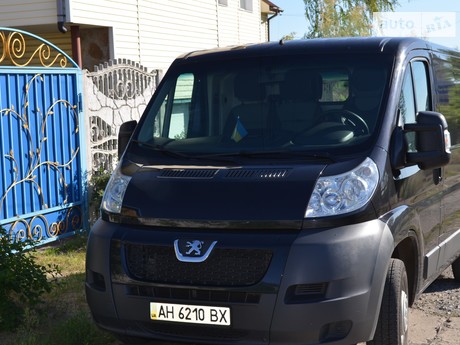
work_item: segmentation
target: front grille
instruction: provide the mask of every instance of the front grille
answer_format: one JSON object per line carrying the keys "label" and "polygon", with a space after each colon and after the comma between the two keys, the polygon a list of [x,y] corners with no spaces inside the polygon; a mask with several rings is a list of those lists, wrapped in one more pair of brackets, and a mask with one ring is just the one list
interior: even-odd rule
{"label": "front grille", "polygon": [[201,301],[217,303],[230,303],[253,304],[259,303],[261,295],[257,293],[250,293],[242,291],[238,291],[197,289],[177,288],[136,285],[130,285],[126,287],[127,289],[127,294],[132,296],[156,298],[161,299],[188,301]]}
{"label": "front grille", "polygon": [[241,249],[215,248],[207,260],[200,263],[189,263],[177,261],[173,247],[135,244],[124,244],[127,273],[133,278],[140,281],[164,284],[206,286],[212,286],[233,287],[254,285],[262,279],[268,269],[272,255],[272,251],[260,249]]}
{"label": "front grille", "polygon": [[140,328],[145,332],[157,335],[171,336],[175,337],[179,336],[183,338],[187,338],[188,341],[195,339],[211,341],[235,341],[240,340],[247,336],[248,332],[220,326],[208,327],[210,326],[200,325],[176,324],[174,323],[168,324],[164,322],[152,322],[148,323],[137,323],[136,328]]}

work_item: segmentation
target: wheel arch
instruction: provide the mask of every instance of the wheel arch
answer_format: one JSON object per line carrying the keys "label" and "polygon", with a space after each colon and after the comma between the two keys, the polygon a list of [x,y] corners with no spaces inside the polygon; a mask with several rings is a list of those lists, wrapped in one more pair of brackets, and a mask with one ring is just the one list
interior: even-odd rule
{"label": "wheel arch", "polygon": [[404,264],[406,268],[408,282],[409,288],[409,302],[411,306],[417,298],[419,281],[421,279],[422,267],[422,263],[420,258],[419,241],[415,232],[413,231],[409,231],[408,236],[401,240],[396,246],[392,254],[392,258],[401,260]]}

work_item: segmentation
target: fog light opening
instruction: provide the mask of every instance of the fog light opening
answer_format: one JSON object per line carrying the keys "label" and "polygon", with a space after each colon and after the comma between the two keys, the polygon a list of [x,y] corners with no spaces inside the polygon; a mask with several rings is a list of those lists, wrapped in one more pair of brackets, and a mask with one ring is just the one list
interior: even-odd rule
{"label": "fog light opening", "polygon": [[100,291],[104,291],[106,290],[106,286],[104,277],[102,274],[92,271],[90,271],[90,276],[89,274],[90,282],[90,286],[95,289]]}
{"label": "fog light opening", "polygon": [[322,326],[320,332],[320,342],[323,343],[340,340],[346,337],[349,333],[351,329],[352,325],[352,321],[348,320],[343,320],[345,321],[340,321],[327,324]]}

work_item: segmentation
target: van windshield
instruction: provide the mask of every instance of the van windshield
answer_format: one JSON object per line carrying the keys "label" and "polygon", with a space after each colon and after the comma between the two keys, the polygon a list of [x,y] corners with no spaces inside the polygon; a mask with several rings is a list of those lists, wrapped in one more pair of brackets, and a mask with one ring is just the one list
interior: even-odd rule
{"label": "van windshield", "polygon": [[192,62],[170,71],[143,118],[134,140],[138,144],[158,151],[197,157],[202,156],[268,153],[288,151],[293,152],[303,152],[308,151],[324,153],[346,152],[351,153],[368,149],[380,121],[379,114],[392,66],[391,58],[383,56],[364,56],[355,54],[348,56],[303,56],[232,60],[209,63]]}

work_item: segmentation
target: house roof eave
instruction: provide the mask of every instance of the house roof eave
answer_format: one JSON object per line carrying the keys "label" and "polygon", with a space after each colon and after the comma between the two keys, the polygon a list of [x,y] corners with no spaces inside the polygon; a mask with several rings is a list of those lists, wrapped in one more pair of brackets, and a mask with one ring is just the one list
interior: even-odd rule
{"label": "house roof eave", "polygon": [[261,8],[261,12],[263,13],[270,14],[279,14],[284,11],[278,6],[272,2],[268,0],[261,0],[261,4],[262,4]]}

